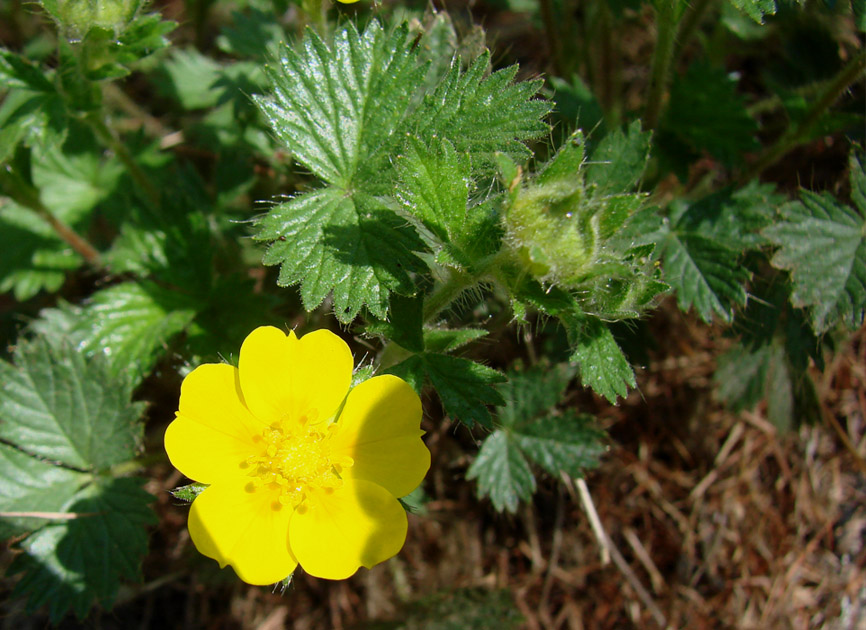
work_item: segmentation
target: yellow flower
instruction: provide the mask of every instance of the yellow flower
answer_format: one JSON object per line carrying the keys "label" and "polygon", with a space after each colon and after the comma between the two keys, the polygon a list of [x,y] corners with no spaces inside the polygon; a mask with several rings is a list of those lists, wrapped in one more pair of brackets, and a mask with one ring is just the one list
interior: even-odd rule
{"label": "yellow flower", "polygon": [[397,498],[406,495],[419,485],[430,466],[430,454],[420,437],[421,403],[413,389],[404,380],[388,375],[373,377],[350,389],[354,361],[346,343],[329,331],[319,329],[300,338],[269,326],[254,330],[242,344],[238,368],[225,364],[205,364],[195,369],[182,382],[178,414],[165,433],[165,447],[172,464],[191,479],[209,485],[192,503],[188,526],[192,540],[201,553],[231,567],[245,583],[263,585],[283,580],[300,564],[308,573],[321,578],[342,579],[351,576],[361,566],[370,567],[397,554],[406,540],[407,517]]}

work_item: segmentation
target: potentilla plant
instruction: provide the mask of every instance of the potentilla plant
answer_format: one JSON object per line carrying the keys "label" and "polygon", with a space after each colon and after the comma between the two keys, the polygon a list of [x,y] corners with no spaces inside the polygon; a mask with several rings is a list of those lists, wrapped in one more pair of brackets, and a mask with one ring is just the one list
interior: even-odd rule
{"label": "potentilla plant", "polygon": [[[864,71],[863,49],[849,49],[830,77],[747,107],[732,73],[711,63],[711,50],[689,65],[682,55],[710,3],[652,2],[659,32],[641,110],[628,112],[616,87],[616,64],[597,64],[591,56],[616,50],[610,27],[627,18],[603,1],[592,14],[608,27],[586,30],[585,48],[560,32],[577,15],[571,3],[544,3],[548,33],[555,76],[522,80],[518,66],[495,67],[480,37],[460,39],[448,15],[434,12],[395,19],[374,5],[334,22],[322,2],[250,2],[212,39],[204,8],[171,36],[214,46],[172,46],[168,36],[178,27],[139,1],[42,1],[57,33],[26,50],[0,49],[0,287],[28,319],[26,327],[4,315],[0,329],[13,355],[0,363],[0,530],[14,540],[16,589],[31,611],[46,604],[52,621],[113,604],[120,579],[136,580],[154,515],[144,484],[167,459],[191,481],[173,492],[189,506],[188,529],[195,548],[252,585],[284,583],[298,570],[322,579],[343,579],[396,556],[408,539],[407,496],[421,485],[431,463],[420,424],[449,420],[481,441],[465,476],[496,510],[514,512],[534,494],[539,469],[557,479],[582,476],[603,458],[609,440],[592,417],[562,404],[568,391],[583,385],[614,405],[637,385],[632,362],[621,347],[631,322],[647,315],[666,294],[704,321],[722,323],[739,342],[720,362],[717,395],[736,411],[767,399],[768,415],[781,427],[815,416],[818,404],[808,369],[822,366],[826,343],[841,329],[862,326],[866,301],[866,180],[858,147],[852,145],[848,167],[849,196],[803,191],[794,198],[755,178],[819,132],[850,128],[852,119],[829,108]],[[494,363],[482,340],[512,326],[541,331],[551,355],[528,367],[513,357]],[[758,138],[756,116],[784,107],[786,130],[773,142]],[[775,11],[775,2],[733,3],[758,22]],[[691,168],[714,163],[712,177],[689,177]],[[727,4],[719,30],[736,23]],[[851,28],[863,30],[862,12],[855,11]],[[147,403],[152,431],[142,440]],[[169,412],[157,401],[180,398]]]}

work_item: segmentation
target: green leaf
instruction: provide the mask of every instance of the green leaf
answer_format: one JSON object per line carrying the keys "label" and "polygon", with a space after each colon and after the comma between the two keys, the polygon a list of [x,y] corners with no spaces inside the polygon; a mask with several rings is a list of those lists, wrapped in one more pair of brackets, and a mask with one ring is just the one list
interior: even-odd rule
{"label": "green leaf", "polygon": [[765,16],[770,15],[775,15],[777,9],[776,4],[776,0],[729,0],[731,4],[754,20],[756,22],[760,24],[764,23]]}
{"label": "green leaf", "polygon": [[344,189],[357,185],[369,188],[372,180],[381,180],[383,162],[393,142],[391,137],[401,124],[413,95],[424,77],[424,69],[417,63],[405,25],[387,34],[376,20],[372,20],[364,32],[360,35],[352,22],[335,34],[333,43],[330,47],[311,30],[306,31],[302,50],[297,52],[287,47],[277,68],[269,67],[267,72],[273,86],[273,98],[255,97],[257,102],[280,140],[299,162],[324,181]]}
{"label": "green leaf", "polygon": [[424,351],[424,338],[422,328],[423,299],[419,296],[413,297],[404,297],[393,294],[391,297],[388,321],[372,321],[367,326],[368,332],[381,335],[406,349],[416,353]]}
{"label": "green leaf", "polygon": [[606,398],[611,404],[616,404],[617,397],[626,397],[629,387],[635,388],[636,384],[633,370],[606,324],[597,318],[588,318],[579,320],[570,319],[567,328],[574,350],[569,360],[578,365],[581,382]]}
{"label": "green leaf", "polygon": [[704,321],[710,322],[715,314],[729,322],[733,319],[734,306],[746,304],[745,282],[750,278],[750,271],[739,263],[740,251],[704,234],[701,220],[688,215],[684,206],[673,204],[672,216],[654,232],[635,235],[636,243],[648,242],[657,244],[652,256],[662,259],[665,279],[676,292],[678,304],[684,312],[693,307]]}
{"label": "green leaf", "polygon": [[640,120],[636,120],[630,124],[626,133],[616,130],[606,135],[591,155],[586,170],[586,181],[597,186],[597,194],[630,192],[640,180],[649,158],[652,133],[642,131]]}
{"label": "green leaf", "polygon": [[459,153],[469,153],[473,168],[480,173],[491,174],[496,172],[496,152],[502,152],[520,164],[531,156],[531,151],[524,145],[525,141],[541,137],[549,131],[549,127],[541,120],[552,109],[549,101],[533,99],[541,87],[542,81],[513,82],[518,68],[513,66],[488,74],[491,56],[486,52],[476,59],[465,73],[461,72],[459,60],[453,60],[451,70],[432,94],[428,94],[412,117],[412,132],[428,143],[436,136],[446,138]]}
{"label": "green leaf", "polygon": [[196,497],[207,488],[208,484],[195,483],[179,487],[178,487],[170,491],[170,492],[174,498],[190,503],[194,501]]}
{"label": "green leaf", "polygon": [[429,352],[417,354],[390,368],[386,372],[400,377],[410,383],[416,391],[420,392],[424,382],[428,378],[437,392],[447,414],[471,428],[477,423],[487,427],[491,427],[491,417],[486,405],[502,405],[504,401],[500,393],[491,386],[506,380],[500,372],[467,359]]}
{"label": "green leaf", "polygon": [[159,286],[148,281],[138,283],[126,282],[95,293],[81,310],[68,336],[77,341],[79,350],[88,355],[103,354],[108,372],[116,377],[125,374],[136,383],[149,373],[162,355],[173,337],[184,329],[196,315],[196,304],[187,297]]}
{"label": "green leaf", "polygon": [[504,402],[502,397],[491,385],[504,381],[505,377],[500,372],[467,359],[434,353],[425,353],[423,357],[427,373],[442,402],[447,413],[470,428],[477,423],[487,427],[491,426],[491,420],[487,405],[500,405]]}
{"label": "green leaf", "polygon": [[548,80],[553,89],[553,100],[556,104],[553,113],[554,119],[561,119],[567,130],[578,128],[594,135],[603,136],[606,132],[604,121],[604,114],[600,104],[584,81],[577,75],[572,75],[571,80],[567,81],[558,77],[552,76]]}
{"label": "green leaf", "polygon": [[562,398],[569,383],[574,376],[575,369],[567,364],[560,364],[552,366],[542,366],[524,371],[511,370],[508,374],[508,380],[497,388],[506,403],[498,410],[497,422],[500,426],[511,429],[519,428],[533,418],[544,412],[555,408]]}
{"label": "green leaf", "polygon": [[448,353],[488,334],[485,330],[467,328],[463,329],[440,329],[432,328],[423,330],[424,345],[427,350],[431,352],[442,353]]}
{"label": "green leaf", "polygon": [[360,194],[348,197],[336,188],[325,188],[299,196],[278,205],[258,221],[257,240],[272,241],[263,259],[265,265],[281,265],[278,282],[282,287],[300,283],[303,303],[307,311],[315,308],[333,291],[336,317],[343,322],[350,322],[365,304],[379,319],[385,319],[390,292],[411,296],[416,290],[408,272],[423,269],[423,263],[411,252],[423,249],[423,245],[405,225],[405,221],[382,207],[375,198]]}
{"label": "green leaf", "polygon": [[536,482],[529,465],[520,448],[505,432],[499,429],[486,438],[476,458],[468,470],[466,478],[470,480],[477,480],[479,497],[489,496],[496,510],[500,512],[506,510],[515,514],[519,502],[529,500],[536,489]]}
{"label": "green leaf", "polygon": [[[19,512],[60,512],[65,504],[88,479],[88,475],[47,463],[33,457],[13,447],[0,443],[0,513]],[[39,528],[49,522],[45,518],[0,516],[0,541]]]}
{"label": "green leaf", "polygon": [[24,57],[4,48],[0,48],[0,88],[10,89],[15,88],[22,88],[34,92],[50,93],[55,91],[54,84],[44,73],[39,66]]}
{"label": "green leaf", "polygon": [[113,603],[122,579],[136,580],[140,578],[140,562],[147,549],[148,536],[145,527],[157,521],[149,506],[154,497],[141,489],[144,479],[122,478],[105,480],[87,486],[68,501],[64,511],[79,514],[79,517],[48,525],[26,539],[21,545],[25,553],[17,557],[10,568],[11,573],[22,573],[13,594],[28,597],[27,610],[31,612],[47,604],[50,620],[56,625],[70,608],[82,620],[96,601],[108,609]]}
{"label": "green leaf", "polygon": [[240,57],[264,59],[286,38],[284,31],[275,19],[273,14],[252,7],[245,13],[232,11],[233,26],[224,27],[216,40],[217,46],[224,52]]}
{"label": "green leaf", "polygon": [[17,300],[23,301],[32,297],[42,290],[53,292],[58,290],[63,283],[67,272],[81,266],[84,260],[66,243],[60,239],[50,225],[35,213],[8,200],[0,200],[0,247],[3,253],[0,257],[0,292],[12,291]]}
{"label": "green leaf", "polygon": [[20,341],[14,353],[15,366],[0,360],[0,439],[24,446],[32,454],[79,469],[101,470],[132,458],[140,442],[141,429],[137,422],[144,409],[144,403],[130,403],[131,388],[129,379],[111,376],[101,359],[88,359],[68,344],[53,348],[43,339],[38,338],[32,342]]}
{"label": "green leaf", "polygon": [[162,68],[168,78],[168,83],[164,89],[179,102],[182,107],[187,110],[204,109],[214,107],[219,101],[222,91],[216,84],[220,77],[221,65],[209,57],[204,55],[193,49],[186,50],[175,49],[170,56],[162,63]]}
{"label": "green leaf", "polygon": [[600,458],[607,449],[603,443],[604,433],[595,427],[592,416],[575,414],[572,410],[568,410],[563,416],[538,419],[513,434],[513,439],[526,455],[552,475],[558,477],[562,472],[572,477],[582,477],[586,469],[598,468]]}
{"label": "green leaf", "polygon": [[862,325],[866,308],[866,203],[864,203],[863,170],[856,158],[851,159],[852,196],[858,205],[858,211],[843,205],[826,192],[820,195],[805,190],[801,192],[801,202],[793,202],[781,208],[782,220],[762,232],[779,248],[771,260],[774,267],[790,271],[794,287],[791,298],[793,305],[810,309],[812,326],[820,335],[841,321],[852,330]]}
{"label": "green leaf", "polygon": [[684,76],[675,79],[671,88],[669,104],[661,126],[663,136],[670,135],[694,151],[706,151],[728,167],[742,162],[744,154],[758,149],[760,145],[755,137],[758,125],[747,112],[743,98],[736,90],[736,82],[721,68],[711,67],[701,61],[692,65]]}

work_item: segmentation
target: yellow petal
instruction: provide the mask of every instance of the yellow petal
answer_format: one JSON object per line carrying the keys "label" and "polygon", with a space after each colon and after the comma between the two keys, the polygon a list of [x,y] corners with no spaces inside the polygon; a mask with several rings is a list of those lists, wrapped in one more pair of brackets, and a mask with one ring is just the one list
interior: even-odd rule
{"label": "yellow petal", "polygon": [[404,544],[407,531],[407,518],[403,508],[390,492],[371,482],[346,480],[341,487],[331,491],[313,490],[296,510],[292,518],[289,536],[291,550],[304,570],[316,577],[331,579],[344,579],[354,574],[360,566],[371,567],[397,554]]}
{"label": "yellow petal", "polygon": [[343,477],[371,481],[385,488],[396,497],[406,496],[419,485],[430,467],[430,453],[421,439],[421,402],[414,390],[404,381],[392,375],[381,375],[363,382],[351,390],[337,424],[339,428],[331,440],[332,461],[338,461],[340,457],[348,456],[354,460],[354,466],[342,470]]}
{"label": "yellow petal", "polygon": [[178,416],[168,427],[165,434],[165,447],[172,464],[189,478],[204,483],[213,483],[219,479],[244,473],[240,466],[247,458],[257,452],[252,437],[260,435],[265,426],[253,416],[245,406],[240,388],[237,369],[227,364],[205,364],[195,369],[182,382]]}
{"label": "yellow petal", "polygon": [[244,582],[256,585],[272,584],[285,578],[296,568],[297,563],[288,546],[288,533],[292,510],[278,501],[279,495],[261,488],[255,488],[248,478],[237,478],[214,484],[201,493],[192,504],[188,525],[191,537],[199,552],[218,561],[221,567],[230,565]]}
{"label": "yellow petal", "polygon": [[267,424],[297,421],[321,422],[332,417],[348,391],[351,381],[353,362],[351,352],[344,341],[326,329],[315,331],[298,339],[292,331],[288,336],[275,327],[260,327],[253,331],[243,343],[239,359],[240,381],[247,405],[254,415]]}

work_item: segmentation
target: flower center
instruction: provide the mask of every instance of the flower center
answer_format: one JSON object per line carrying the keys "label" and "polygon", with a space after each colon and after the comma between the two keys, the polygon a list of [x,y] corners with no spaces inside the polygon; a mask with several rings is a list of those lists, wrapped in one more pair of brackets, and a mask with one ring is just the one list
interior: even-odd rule
{"label": "flower center", "polygon": [[336,429],[335,425],[322,424],[310,426],[304,423],[288,428],[282,425],[269,427],[253,440],[262,446],[260,454],[251,456],[241,465],[248,470],[254,487],[264,487],[279,493],[279,503],[293,508],[302,503],[310,489],[317,488],[330,492],[342,485],[341,472],[355,463],[350,457],[332,458],[330,450],[330,439]]}

